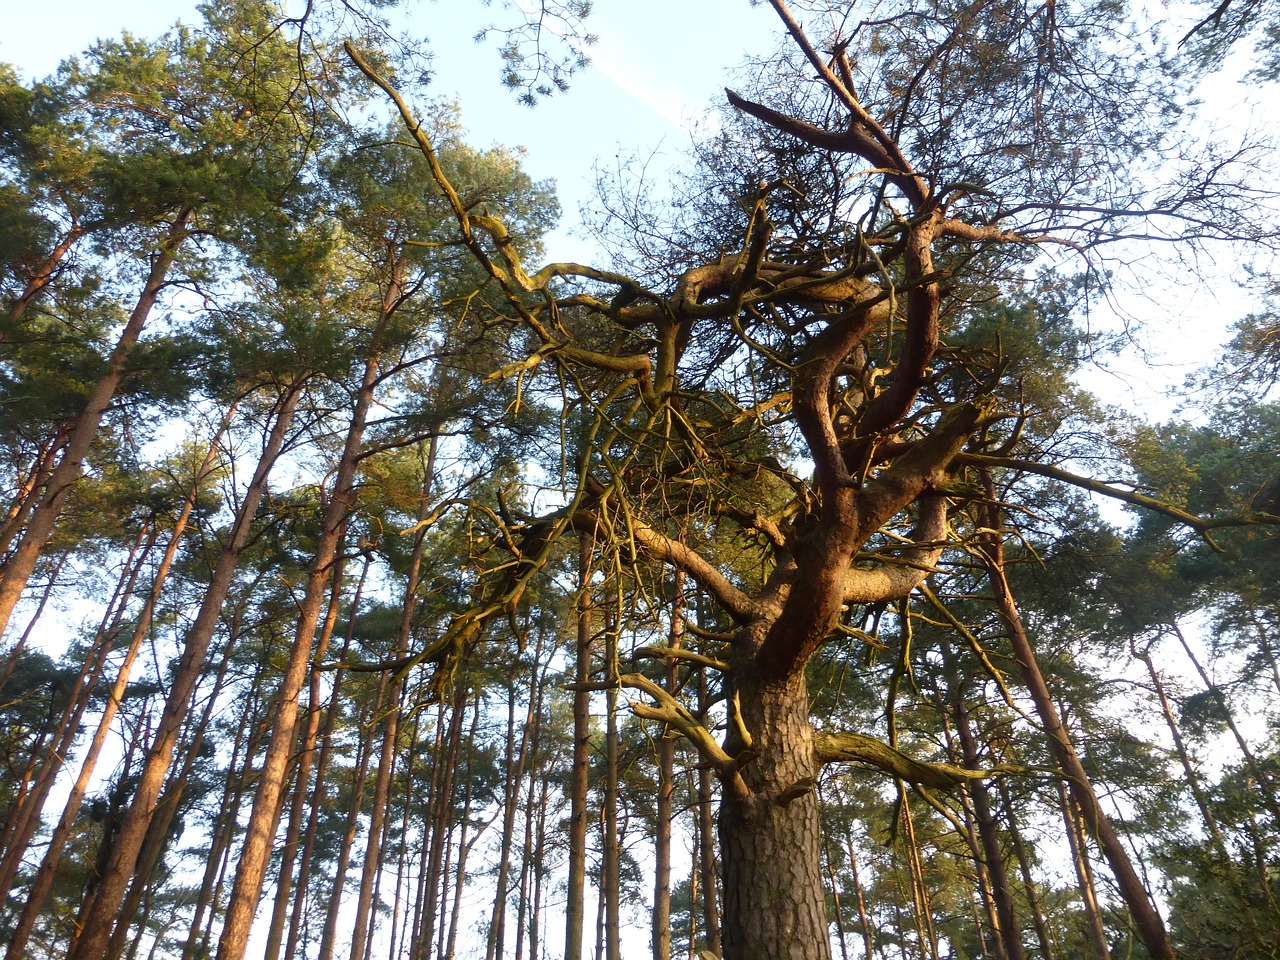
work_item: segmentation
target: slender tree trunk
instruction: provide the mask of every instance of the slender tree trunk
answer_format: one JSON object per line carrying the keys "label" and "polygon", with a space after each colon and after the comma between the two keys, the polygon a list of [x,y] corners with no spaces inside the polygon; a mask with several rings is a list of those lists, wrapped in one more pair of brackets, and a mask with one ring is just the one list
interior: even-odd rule
{"label": "slender tree trunk", "polygon": [[[231,662],[233,639],[225,648],[222,662],[203,711],[192,731],[183,751],[184,762],[180,768],[172,772],[148,827],[129,888],[121,905],[104,960],[117,960],[125,951],[127,934],[136,912],[154,886],[155,876],[171,837],[173,820],[181,807],[183,794],[200,754],[206,730],[217,708]],[[247,757],[251,758],[257,746],[256,740],[250,744]]]}
{"label": "slender tree trunk", "polygon": [[428,914],[434,909],[428,895],[434,878],[433,852],[439,839],[435,830],[441,789],[445,775],[445,765],[442,760],[445,755],[446,729],[452,729],[452,722],[446,727],[445,719],[447,706],[442,697],[437,706],[433,742],[430,754],[432,758],[431,771],[426,801],[427,817],[422,832],[419,855],[417,890],[414,897],[414,911],[410,927],[408,959],[413,960],[426,960],[429,948],[423,945],[430,942],[434,934],[434,913],[428,923]]}
{"label": "slender tree trunk", "polygon": [[[1132,917],[1136,933],[1154,960],[1173,960],[1175,953],[1163,921],[1151,900],[1124,847],[1098,802],[1095,792],[1057,710],[1039,667],[1030,640],[1025,631],[1004,573],[1003,545],[999,533],[987,537],[982,555],[999,611],[1005,623],[1015,659],[1047,736],[1050,749],[1066,776],[1068,790],[1081,811],[1091,834],[1095,836],[1116,879],[1118,890]],[[984,528],[998,532],[1001,521],[998,509],[993,506],[984,509]],[[990,501],[995,504],[994,485],[988,475],[984,479]]]}
{"label": "slender tree trunk", "polygon": [[568,878],[567,882],[565,960],[582,960],[582,943],[584,931],[586,860],[586,841],[588,820],[587,801],[589,785],[590,750],[590,693],[583,688],[590,678],[590,653],[592,642],[591,587],[592,556],[594,551],[593,536],[584,530],[579,539],[577,632],[573,710],[573,752],[569,793],[570,815],[568,846]]}
{"label": "slender tree trunk", "polygon": [[506,777],[504,792],[503,815],[495,894],[486,948],[486,960],[505,957],[505,919],[508,895],[510,864],[516,818],[519,806],[519,800],[534,722],[536,706],[535,690],[538,676],[537,655],[532,672],[528,704],[522,725],[518,747],[515,738],[516,716],[516,686],[513,678],[508,680],[508,715]]}
{"label": "slender tree trunk", "polygon": [[[658,744],[658,782],[655,817],[654,903],[651,930],[651,944],[653,960],[670,960],[671,948],[670,921],[671,845],[672,803],[674,788],[675,730],[663,729]],[[669,645],[674,649],[682,646],[684,627],[684,572],[677,569],[673,576],[672,597],[670,607]],[[677,662],[670,658],[666,664],[666,691],[674,695],[677,688]]]}
{"label": "slender tree trunk", "polygon": [[[434,774],[439,772],[438,789],[433,792],[431,806],[430,845],[426,867],[426,879],[422,927],[416,942],[416,952],[410,960],[426,960],[437,933],[437,921],[441,915],[441,881],[446,849],[449,843],[451,815],[453,811],[454,776],[463,735],[463,722],[467,700],[465,662],[458,667],[448,729],[443,749],[437,752]],[[475,709],[479,710],[481,705],[477,702]]]}
{"label": "slender tree trunk", "polygon": [[[299,698],[311,658],[327,586],[333,574],[338,545],[356,497],[355,479],[367,416],[380,375],[380,357],[376,346],[365,364],[346,437],[300,607],[297,631],[277,696],[275,720],[252,809],[218,949],[217,960],[243,960],[281,812],[280,800],[296,735]],[[397,298],[398,284],[392,283],[383,299],[383,311],[374,335],[375,344]]]}
{"label": "slender tree trunk", "polygon": [[4,855],[0,859],[0,902],[7,901],[28,847],[40,826],[45,802],[73,747],[92,693],[105,668],[114,638],[119,632],[124,610],[146,557],[155,542],[157,530],[148,524],[141,530],[122,568],[112,595],[76,678],[69,690],[60,717],[50,730],[47,738],[41,737],[33,747],[27,767],[20,777],[16,800],[7,816],[3,834]]}
{"label": "slender tree trunk", "polygon": [[546,837],[546,820],[549,803],[549,781],[544,772],[540,785],[534,856],[532,908],[529,926],[529,960],[539,960],[539,950],[541,942],[541,921],[543,897],[543,881],[547,872],[545,867]]}
{"label": "slender tree trunk", "polygon": [[849,860],[850,871],[853,882],[864,946],[864,960],[871,960],[874,956],[874,935],[866,907],[866,900],[858,868],[857,850],[852,832],[847,837],[846,849]]}
{"label": "slender tree trunk", "polygon": [[[393,960],[398,957],[399,937],[401,933],[401,914],[404,904],[404,893],[408,861],[408,843],[414,808],[417,801],[415,773],[418,757],[420,714],[415,713],[408,740],[408,754],[403,765],[405,785],[401,806],[400,836],[396,858],[397,869],[391,921],[389,927],[389,943],[387,956]],[[422,685],[421,681],[412,697],[416,700],[421,695]]]}
{"label": "slender tree trunk", "polygon": [[1234,714],[1226,698],[1199,661],[1182,631],[1174,624],[1170,630],[1178,640],[1188,658],[1201,680],[1206,690],[1214,699],[1220,709],[1222,718],[1235,740],[1247,766],[1255,779],[1264,788],[1256,793],[1277,823],[1280,823],[1280,799],[1275,781],[1270,777],[1263,764],[1259,763],[1235,721]]}
{"label": "slender tree trunk", "polygon": [[[836,926],[838,942],[840,949],[841,960],[848,960],[847,940],[840,895],[840,885],[837,880],[831,853],[831,841],[828,833],[823,831],[823,859],[826,869],[828,882],[833,900],[834,912],[834,921]],[[691,917],[694,915],[691,909]]]}
{"label": "slender tree trunk", "polygon": [[371,719],[381,710],[386,691],[386,678],[383,674],[379,680],[378,695],[367,727],[368,731],[360,736],[353,770],[353,781],[343,833],[340,840],[332,887],[329,897],[318,953],[319,960],[330,960],[336,951],[340,913],[343,906],[347,872],[350,864],[350,857],[358,831],[360,813],[363,808],[374,726]]}
{"label": "slender tree trunk", "polygon": [[[376,777],[371,819],[355,916],[351,960],[365,960],[365,935],[372,930],[373,887],[382,867],[381,839],[387,812],[398,733],[402,681],[398,675],[392,681],[383,728],[383,738]],[[437,441],[433,436],[425,462],[421,496],[417,517],[419,528],[415,536],[401,609],[401,617],[393,646],[392,659],[399,660],[407,654],[420,583],[421,568],[427,530],[425,526],[433,477]]]}
{"label": "slender tree trunk", "polygon": [[1074,869],[1091,940],[1098,960],[1110,960],[1110,951],[1093,881],[1089,869],[1086,837],[1081,829],[1081,817],[1064,781],[1059,781],[1057,787]]}
{"label": "slender tree trunk", "polygon": [[1016,818],[1017,812],[1011,800],[1007,784],[1002,778],[998,783],[1007,827],[1014,849],[1040,947],[1043,960],[1054,960],[1054,952],[1035,880],[1032,873],[1030,856],[1022,837]]}
{"label": "slender tree trunk", "polygon": [[[302,731],[292,804],[282,854],[275,901],[264,953],[264,960],[277,960],[283,944],[289,904],[292,896],[294,867],[300,844],[310,782],[310,773],[322,716],[321,704],[320,667],[327,653],[340,610],[345,568],[345,558],[339,545],[335,559],[329,602],[321,627],[310,674],[306,723]],[[334,672],[335,694],[341,679],[341,670]],[[367,575],[368,561],[361,576]],[[349,644],[344,642],[343,657]],[[311,795],[318,800],[318,793]]]}
{"label": "slender tree trunk", "polygon": [[[707,948],[716,957],[722,956],[722,943],[715,847],[715,823],[713,799],[712,774],[705,762],[697,766],[697,786],[698,848],[695,855],[698,863],[702,896],[702,916]],[[699,721],[705,723],[710,706],[710,700],[705,667],[699,667]]]}
{"label": "slender tree trunk", "polygon": [[[344,673],[340,667],[334,673],[329,703],[325,713],[320,741],[320,750],[316,763],[315,778],[310,797],[308,819],[303,842],[293,909],[291,913],[285,951],[285,960],[295,960],[299,946],[305,903],[310,883],[313,861],[330,755],[333,747],[333,731],[341,705],[340,694]],[[356,620],[372,560],[370,555],[366,554],[354,592],[347,619],[347,626],[339,656],[339,662],[344,662],[353,640]],[[331,592],[329,615],[335,621],[341,602],[341,569],[336,567]],[[331,631],[333,624],[328,622],[327,629]]]}
{"label": "slender tree trunk", "polygon": [[129,358],[165,283],[167,275],[187,234],[192,208],[186,207],[179,212],[151,259],[151,268],[142,292],[107,362],[107,370],[95,385],[70,434],[61,459],[46,481],[42,498],[33,511],[21,540],[0,575],[0,636],[5,632],[14,609],[24,590],[73,485],[80,476],[82,463],[98,430],[101,421],[125,373]]}
{"label": "slender tree trunk", "polygon": [[916,907],[916,917],[922,940],[927,946],[929,960],[939,960],[938,942],[930,894],[928,889],[915,828],[915,822],[904,783],[899,781],[899,798],[905,834],[909,871]]}
{"label": "slender tree trunk", "polygon": [[282,399],[252,481],[246,490],[228,542],[220,554],[202,605],[188,634],[181,657],[174,673],[159,725],[107,871],[75,946],[69,955],[72,960],[100,960],[105,953],[112,924],[134,867],[170,764],[180,730],[205,661],[239,557],[247,543],[253,519],[266,488],[267,477],[283,446],[304,384],[301,379],[290,386]]}
{"label": "slender tree trunk", "polygon": [[[257,722],[256,703],[242,713],[233,741],[232,750],[224,778],[224,788],[201,887],[197,899],[187,939],[182,952],[182,960],[190,960],[206,952],[207,938],[203,938],[205,913],[219,898],[225,873],[227,859],[237,827],[240,802],[246,790],[256,744],[249,746],[248,739]],[[245,751],[244,764],[240,763],[242,747]]]}
{"label": "slender tree trunk", "polygon": [[44,440],[36,452],[30,469],[25,476],[19,475],[14,485],[16,492],[0,526],[0,556],[7,555],[11,545],[26,523],[31,512],[41,499],[41,491],[57,463],[59,454],[66,443],[69,424],[58,427],[58,432]]}
{"label": "slender tree trunk", "polygon": [[1209,832],[1216,856],[1221,864],[1228,869],[1234,867],[1233,859],[1227,850],[1224,837],[1210,808],[1198,774],[1191,760],[1159,675],[1153,664],[1150,654],[1138,654],[1134,654],[1146,666],[1172,738],[1177,756],[1182,767],[1190,790]]}
{"label": "slender tree trunk", "polygon": [[213,468],[220,439],[234,413],[234,405],[213,439],[172,529],[164,554],[154,576],[151,588],[137,621],[127,649],[90,744],[83,759],[76,779],[27,895],[27,901],[12,934],[5,960],[18,960],[25,955],[26,945],[53,882],[56,870],[90,784],[93,773],[128,684],[137,655],[148,633],[169,572],[193,510],[202,484]]}
{"label": "slender tree trunk", "polygon": [[526,764],[528,771],[527,799],[525,805],[524,831],[520,888],[520,898],[516,937],[516,960],[522,960],[526,935],[526,921],[530,911],[530,888],[531,875],[536,873],[541,856],[540,851],[535,854],[534,846],[541,841],[537,835],[535,802],[541,765],[541,743],[544,693],[549,662],[543,655],[543,634],[539,632],[530,679],[530,710],[527,723],[531,733]]}
{"label": "slender tree trunk", "polygon": [[[73,246],[87,231],[79,224],[74,222],[63,237],[54,247],[42,263],[27,275],[22,293],[11,302],[6,312],[9,321],[13,323],[23,318],[36,298],[50,283],[56,270]],[[0,334],[0,342],[4,342],[4,338]]]}
{"label": "slender tree trunk", "polygon": [[[621,960],[621,914],[620,867],[621,845],[618,817],[619,796],[618,783],[618,766],[619,738],[617,714],[618,689],[612,682],[606,692],[606,764],[604,790],[602,867],[601,880],[605,905],[605,944],[607,960]],[[608,632],[606,656],[610,681],[617,681],[617,627],[612,625]]]}
{"label": "slender tree trunk", "polygon": [[[983,860],[998,924],[997,936],[1003,948],[1002,952],[1010,960],[1026,960],[1013,894],[1006,869],[1003,852],[985,783],[979,780],[968,783],[968,789],[982,850]],[[958,684],[952,684],[952,707],[954,726],[960,742],[965,766],[973,770],[981,766],[981,759],[962,692]],[[951,660],[950,649],[944,645],[944,656]]]}
{"label": "slender tree trunk", "polygon": [[475,755],[475,737],[481,713],[480,706],[478,702],[473,713],[466,740],[468,747],[467,776],[463,799],[462,814],[459,825],[458,855],[448,931],[442,956],[451,960],[456,956],[456,945],[461,913],[462,900],[467,874],[467,863],[470,851],[480,834],[473,836],[468,835],[474,796],[471,758]]}

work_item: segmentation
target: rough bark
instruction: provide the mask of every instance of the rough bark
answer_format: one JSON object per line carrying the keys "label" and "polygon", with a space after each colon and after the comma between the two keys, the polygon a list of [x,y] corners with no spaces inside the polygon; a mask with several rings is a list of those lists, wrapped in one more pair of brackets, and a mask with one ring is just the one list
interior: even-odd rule
{"label": "rough bark", "polygon": [[723,944],[725,960],[830,960],[830,946],[820,866],[820,828],[815,790],[820,768],[808,715],[808,696],[803,674],[796,674],[781,682],[763,683],[749,671],[742,671],[737,691],[742,707],[742,719],[751,736],[753,757],[741,772],[748,792],[741,796],[728,789],[721,803],[719,830],[724,889]]}

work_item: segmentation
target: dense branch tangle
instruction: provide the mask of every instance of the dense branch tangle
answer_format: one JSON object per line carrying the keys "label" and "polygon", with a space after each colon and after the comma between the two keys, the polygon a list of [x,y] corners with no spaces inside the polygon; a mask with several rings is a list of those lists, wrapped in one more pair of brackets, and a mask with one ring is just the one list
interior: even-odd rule
{"label": "dense branch tangle", "polygon": [[[434,158],[434,147],[403,97],[348,45],[352,60],[393,100],[454,212],[462,240],[505,295],[509,321],[533,335],[534,347],[493,375],[529,381],[551,368],[572,430],[567,506],[513,531],[518,562],[490,584],[490,599],[464,628],[509,606],[556,538],[572,529],[608,537],[607,549],[683,573],[715,601],[728,625],[726,648],[701,665],[716,664],[729,714],[722,742],[670,692],[640,672],[614,674],[591,689],[625,687],[640,692],[632,710],[685,736],[720,778],[726,798],[720,813],[727,923],[724,953],[732,957],[825,956],[826,926],[818,870],[815,786],[824,763],[857,760],[924,787],[951,787],[991,773],[916,762],[893,747],[856,732],[815,730],[809,718],[805,668],[854,607],[903,600],[935,570],[948,540],[950,498],[970,496],[960,473],[991,452],[986,429],[1008,416],[994,398],[1003,368],[944,382],[943,303],[952,268],[995,248],[1024,252],[1046,242],[1086,247],[1090,240],[1044,232],[1065,207],[1056,197],[1025,207],[968,202],[983,186],[943,185],[914,167],[900,136],[862,105],[844,46],[821,56],[781,0],[771,2],[839,119],[820,126],[729,92],[730,104],[766,125],[762,138],[793,137],[798,152],[853,158],[865,164],[862,220],[847,216],[845,228],[803,236],[777,228],[769,213],[782,204],[784,181],[760,183],[740,198],[746,216],[739,234],[720,238],[731,252],[686,267],[664,289],[609,271],[558,261],[530,271],[506,225],[486,211],[468,210]],[[1133,204],[1110,213],[1146,218],[1152,210]],[[773,913],[786,918],[764,928],[756,918]],[[1064,215],[1056,225],[1078,232],[1079,222]],[[725,539],[737,545],[738,557],[725,559]],[[814,945],[797,953],[783,941]]]}
{"label": "dense branch tangle", "polygon": [[[719,776],[730,799],[724,818],[746,839],[759,807],[786,809],[802,833],[812,834],[813,787],[823,762],[860,761],[929,786],[953,787],[986,773],[918,762],[873,738],[851,732],[816,738],[807,718],[804,666],[852,604],[871,604],[905,596],[933,570],[946,542],[948,466],[978,429],[996,415],[993,403],[979,396],[932,413],[915,409],[939,340],[940,275],[933,266],[932,245],[946,223],[928,187],[865,112],[854,115],[870,132],[852,145],[871,154],[909,203],[909,213],[890,219],[879,237],[858,237],[836,250],[821,245],[798,257],[793,240],[776,244],[768,209],[774,185],[761,184],[750,199],[749,217],[736,252],[685,270],[669,291],[655,291],[626,277],[572,263],[553,263],[531,272],[522,261],[517,243],[497,217],[467,210],[439,167],[426,132],[398,93],[348,46],[358,66],[393,99],[454,211],[463,240],[505,293],[513,319],[537,336],[537,348],[494,374],[525,378],[549,362],[582,392],[565,402],[595,418],[595,445],[578,449],[573,503],[549,517],[530,520],[522,536],[542,547],[568,529],[615,530],[613,542],[635,556],[682,570],[716,601],[734,626],[723,683],[731,721],[723,745],[669,693],[638,672],[593,687],[621,684],[641,693],[632,710],[685,735]],[[737,340],[713,357],[722,367],[757,363],[771,371],[763,395],[740,398],[706,385],[727,382],[724,371],[698,366],[701,334],[720,335],[729,327]],[[756,558],[758,576],[727,571],[693,545],[698,526],[738,526]],[[798,433],[814,469],[811,480],[802,480],[762,451]],[[898,547],[859,557],[864,545],[915,503],[915,530]],[[867,358],[885,344],[890,326],[901,331],[896,368],[879,388]],[[493,612],[511,602],[515,572],[509,572],[487,609]],[[692,535],[676,535],[670,521],[680,515],[694,520]],[[779,125],[772,113],[734,97],[733,103]],[[745,861],[771,857],[749,839]],[[775,709],[792,718],[781,738]],[[457,620],[458,630],[475,630],[475,617]],[[519,548],[521,557],[545,557],[546,551]]]}

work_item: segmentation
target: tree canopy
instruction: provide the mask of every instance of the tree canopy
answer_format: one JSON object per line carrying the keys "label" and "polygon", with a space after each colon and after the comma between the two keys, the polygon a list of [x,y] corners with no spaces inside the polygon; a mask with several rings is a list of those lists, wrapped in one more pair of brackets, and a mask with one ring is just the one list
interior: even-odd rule
{"label": "tree canopy", "polygon": [[[35,84],[0,70],[0,265],[4,489],[0,613],[4,636],[0,875],[8,956],[308,957],[583,956],[595,903],[597,955],[622,956],[628,908],[648,911],[652,956],[817,960],[840,957],[1267,957],[1279,949],[1276,598],[1278,430],[1270,262],[1278,240],[1269,130],[1208,128],[1192,93],[1202,71],[1252,36],[1258,78],[1270,78],[1265,7],[1225,2],[1185,27],[1124,3],[896,2],[869,7],[773,0],[778,45],[724,101],[661,204],[645,183],[602,183],[594,265],[554,259],[554,186],[530,179],[512,148],[470,146],[457,107],[431,98],[412,45],[393,42],[377,5],[311,5],[292,16],[264,0],[238,0],[156,40],[105,40]],[[1080,372],[1127,339],[1094,329],[1094,314],[1137,277],[1180,291],[1213,256],[1248,260],[1265,293],[1187,390],[1178,419],[1144,423],[1087,392]],[[543,2],[497,26],[503,82],[529,106],[589,78],[590,4]],[[40,636],[83,618],[64,654]],[[48,799],[72,782],[60,819]]]}

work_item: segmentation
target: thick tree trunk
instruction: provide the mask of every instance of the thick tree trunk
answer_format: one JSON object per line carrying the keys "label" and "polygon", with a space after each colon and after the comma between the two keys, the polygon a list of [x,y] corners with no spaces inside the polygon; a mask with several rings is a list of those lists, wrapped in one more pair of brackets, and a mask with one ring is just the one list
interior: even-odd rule
{"label": "thick tree trunk", "polygon": [[820,764],[815,753],[806,683],[802,673],[772,685],[759,682],[749,669],[739,671],[737,691],[754,758],[741,769],[748,792],[738,797],[727,784],[721,804],[719,830],[724,886],[723,923],[724,960],[831,960],[825,897],[821,876],[820,827],[815,790]]}

